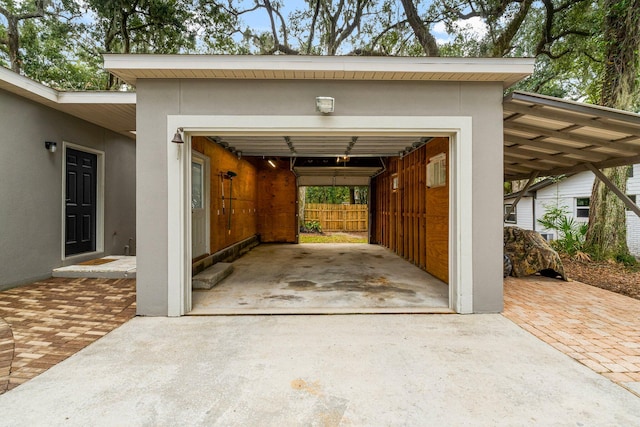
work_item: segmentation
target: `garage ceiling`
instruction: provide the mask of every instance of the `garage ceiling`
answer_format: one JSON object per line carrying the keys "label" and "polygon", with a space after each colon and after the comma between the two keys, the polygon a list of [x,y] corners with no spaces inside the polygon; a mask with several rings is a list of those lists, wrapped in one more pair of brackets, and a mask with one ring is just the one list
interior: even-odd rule
{"label": "garage ceiling", "polygon": [[431,138],[427,136],[303,136],[214,136],[207,137],[233,152],[240,152],[242,156],[303,157],[336,157],[340,156],[363,157],[379,157],[398,156],[402,152],[408,152],[422,145]]}

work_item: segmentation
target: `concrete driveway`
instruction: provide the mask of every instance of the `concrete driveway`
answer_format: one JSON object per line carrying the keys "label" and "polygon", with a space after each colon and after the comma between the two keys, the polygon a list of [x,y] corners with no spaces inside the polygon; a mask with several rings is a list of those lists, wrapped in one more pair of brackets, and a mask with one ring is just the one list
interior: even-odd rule
{"label": "concrete driveway", "polygon": [[163,318],[136,318],[32,380],[0,397],[0,426],[66,425],[126,425],[130,426],[185,425],[258,425],[262,426],[325,425],[640,425],[640,398],[532,336],[501,315],[338,315],[330,316],[250,316]]}

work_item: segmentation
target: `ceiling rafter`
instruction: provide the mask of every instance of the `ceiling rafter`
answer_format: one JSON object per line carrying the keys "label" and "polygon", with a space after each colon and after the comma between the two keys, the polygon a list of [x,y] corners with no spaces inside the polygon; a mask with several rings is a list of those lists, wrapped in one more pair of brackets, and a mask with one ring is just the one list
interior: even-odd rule
{"label": "ceiling rafter", "polygon": [[[610,157],[603,153],[594,152],[589,150],[570,147],[561,144],[538,139],[531,140],[524,138],[506,134],[504,136],[505,143],[509,143],[516,144],[523,147],[538,147],[549,150],[558,152],[561,155],[570,154],[580,156],[584,158],[588,161],[603,161]],[[509,146],[505,146],[505,151],[508,151]]]}
{"label": "ceiling rafter", "polygon": [[583,126],[604,130],[609,130],[620,133],[634,135],[640,138],[640,128],[605,121],[600,118],[589,118],[570,113],[558,111],[558,109],[548,110],[539,106],[527,106],[516,103],[512,103],[505,107],[505,111],[516,113],[508,118],[515,119],[524,115],[529,115],[541,118],[572,123]]}
{"label": "ceiling rafter", "polygon": [[640,146],[631,144],[624,142],[620,143],[615,140],[608,141],[593,137],[567,133],[576,128],[571,125],[566,132],[564,129],[560,130],[547,129],[542,127],[524,124],[511,121],[504,122],[504,128],[551,138],[589,145],[596,145],[600,147],[612,148],[621,151],[625,151],[629,154],[640,154]]}

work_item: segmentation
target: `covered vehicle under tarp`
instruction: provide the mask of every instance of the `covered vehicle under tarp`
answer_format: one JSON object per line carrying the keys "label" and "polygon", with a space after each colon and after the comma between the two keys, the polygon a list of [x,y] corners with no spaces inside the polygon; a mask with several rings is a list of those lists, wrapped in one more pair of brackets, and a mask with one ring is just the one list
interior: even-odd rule
{"label": "covered vehicle under tarp", "polygon": [[508,257],[511,262],[512,268],[510,274],[515,277],[522,277],[538,273],[544,276],[551,277],[559,277],[563,280],[568,281],[561,259],[558,254],[539,233],[531,230],[525,230],[518,227],[508,226],[504,228],[504,254]]}

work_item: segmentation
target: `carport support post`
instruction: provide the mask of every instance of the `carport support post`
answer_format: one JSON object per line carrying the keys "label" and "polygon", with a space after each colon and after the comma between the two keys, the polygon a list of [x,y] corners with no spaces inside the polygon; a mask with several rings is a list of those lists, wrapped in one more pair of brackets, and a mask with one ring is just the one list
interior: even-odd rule
{"label": "carport support post", "polygon": [[518,195],[514,201],[509,207],[505,213],[503,220],[506,221],[509,216],[513,211],[523,196],[527,191],[539,174],[539,171],[535,171],[530,174],[529,179],[522,190],[518,194]]}
{"label": "carport support post", "polygon": [[622,200],[626,207],[633,211],[640,218],[640,208],[622,191],[614,184],[596,167],[592,164],[585,165],[614,193]]}

